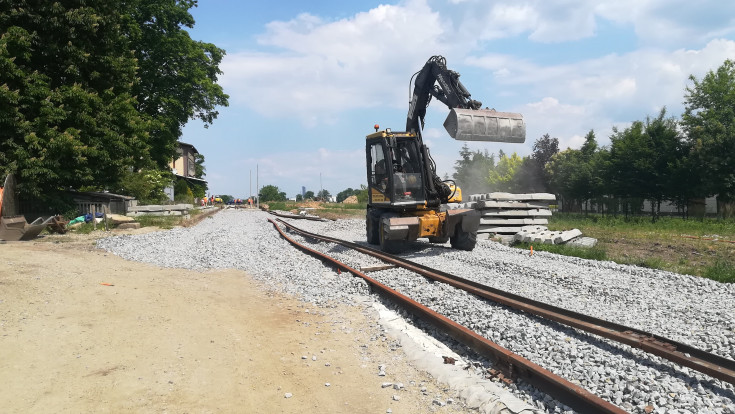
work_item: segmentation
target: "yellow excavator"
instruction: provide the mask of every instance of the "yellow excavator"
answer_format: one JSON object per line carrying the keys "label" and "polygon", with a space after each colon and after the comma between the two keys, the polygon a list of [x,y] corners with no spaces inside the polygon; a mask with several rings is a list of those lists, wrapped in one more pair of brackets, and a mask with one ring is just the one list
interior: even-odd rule
{"label": "yellow excavator", "polygon": [[366,214],[366,230],[368,244],[379,244],[383,251],[391,253],[401,252],[407,242],[427,237],[430,243],[450,243],[453,248],[464,250],[474,250],[480,219],[479,211],[471,209],[447,209],[446,203],[462,201],[461,190],[450,181],[443,181],[437,176],[435,163],[422,139],[421,131],[427,107],[433,97],[450,107],[450,112],[443,125],[451,137],[458,140],[521,143],[525,142],[525,125],[521,114],[500,112],[481,108],[482,103],[471,99],[471,95],[459,80],[459,73],[447,69],[445,57],[433,55],[412,78],[414,86],[404,133],[375,127],[376,132],[366,136],[366,157],[368,188],[368,202]]}

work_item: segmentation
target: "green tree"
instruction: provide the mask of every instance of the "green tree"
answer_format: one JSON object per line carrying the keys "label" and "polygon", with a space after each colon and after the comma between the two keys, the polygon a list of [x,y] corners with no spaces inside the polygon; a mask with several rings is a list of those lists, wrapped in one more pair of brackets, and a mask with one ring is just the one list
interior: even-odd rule
{"label": "green tree", "polygon": [[185,179],[181,178],[176,178],[174,186],[174,201],[184,203],[193,203],[194,196],[192,191]]}
{"label": "green tree", "polygon": [[559,152],[559,142],[558,138],[553,138],[547,133],[535,141],[532,150],[531,160],[534,161],[527,166],[522,168],[525,169],[529,168],[533,170],[532,177],[539,181],[533,186],[538,189],[533,191],[542,191],[546,192],[550,191],[550,177],[547,172],[546,167],[553,156]]}
{"label": "green tree", "polygon": [[141,205],[152,204],[159,204],[168,200],[168,196],[163,191],[173,183],[173,175],[169,172],[163,171],[156,169],[144,169],[137,172],[129,171],[125,173],[121,179],[121,185],[128,190],[127,194],[136,198]]}
{"label": "green tree", "polygon": [[303,197],[300,193],[296,195],[295,199],[298,203],[299,202],[303,201]]}
{"label": "green tree", "polygon": [[322,189],[317,195],[317,199],[321,200],[322,201],[328,201],[331,196],[330,192],[328,190],[324,189]]}
{"label": "green tree", "polygon": [[20,192],[30,195],[52,197],[56,191],[70,187],[78,189],[125,189],[124,182],[131,184],[130,167],[145,174],[153,167],[163,171],[174,154],[181,127],[188,119],[199,118],[208,125],[217,117],[216,106],[227,104],[227,97],[216,83],[223,51],[210,44],[191,40],[185,29],[195,24],[188,10],[197,4],[194,0],[145,0],[93,2],[78,0],[59,2],[18,1],[0,1],[0,172],[17,174]]}
{"label": "green tree", "polygon": [[653,164],[654,150],[645,130],[645,123],[641,121],[636,121],[623,131],[614,128],[611,136],[610,157],[608,176],[610,180],[610,187],[614,195],[622,199],[625,214],[636,213],[640,208],[644,199],[653,197],[654,192],[655,168]]}
{"label": "green tree", "polygon": [[719,215],[731,215],[732,211],[725,212],[721,209],[725,204],[735,202],[735,62],[728,59],[715,71],[710,71],[700,80],[691,75],[692,86],[686,88],[685,99],[685,110],[681,123],[692,150],[692,157],[698,168],[691,173],[699,173],[702,178],[702,195],[717,195]]}
{"label": "green tree", "polygon": [[515,152],[509,157],[501,152],[497,166],[490,170],[487,180],[492,190],[499,191],[517,191],[516,184],[514,177],[524,161]]}
{"label": "green tree", "polygon": [[195,170],[194,177],[202,179],[206,174],[206,169],[204,165],[205,158],[203,154],[197,152],[194,155],[195,166]]}
{"label": "green tree", "polygon": [[368,199],[368,190],[366,185],[361,184],[361,186],[359,190],[355,190],[355,195],[357,196],[359,204],[360,203],[366,203]]}
{"label": "green tree", "polygon": [[312,201],[315,197],[315,195],[313,191],[309,190],[304,193],[304,199],[307,200],[311,199]]}
{"label": "green tree", "polygon": [[[679,132],[678,123],[673,117],[666,118],[666,108],[663,108],[656,118],[647,117],[645,124],[645,131],[653,149],[651,161],[654,167],[652,185],[650,189],[651,209],[651,214],[654,221],[658,218],[662,201],[667,200],[675,201],[680,203],[691,195],[696,187],[697,174],[691,174],[686,165],[686,159],[690,149]],[[688,178],[690,174],[693,178]]]}
{"label": "green tree", "polygon": [[340,203],[350,196],[355,195],[358,190],[355,190],[351,188],[348,188],[338,193],[336,197],[336,202]]}
{"label": "green tree", "polygon": [[277,201],[285,201],[287,198],[285,192],[281,192],[277,186],[271,185],[267,185],[262,187],[260,191],[259,196],[260,202]]}
{"label": "green tree", "polygon": [[69,187],[101,189],[119,182],[146,148],[145,142],[148,125],[136,110],[136,101],[130,86],[136,83],[136,63],[125,33],[125,19],[120,11],[126,3],[114,0],[103,2],[44,2],[20,1],[0,1],[0,167],[3,173],[16,173],[20,193],[43,198],[52,196],[58,190]]}
{"label": "green tree", "polygon": [[603,193],[603,172],[600,168],[606,156],[606,151],[591,152],[590,148],[598,148],[591,130],[586,137],[586,147],[587,151],[570,149],[555,154],[547,164],[546,171],[550,178],[550,186],[553,192],[560,197],[564,211],[580,211],[585,204],[585,211],[589,210],[589,201]]}
{"label": "green tree", "polygon": [[225,51],[212,44],[193,40],[185,28],[193,28],[195,22],[189,10],[197,5],[197,0],[129,0],[124,3],[129,20],[128,33],[130,44],[138,64],[138,81],[133,86],[133,94],[139,97],[136,108],[151,122],[149,140],[151,160],[160,168],[165,168],[175,154],[182,127],[191,119],[201,119],[207,128],[218,115],[216,106],[228,106],[228,97],[216,82],[221,72],[219,67]]}

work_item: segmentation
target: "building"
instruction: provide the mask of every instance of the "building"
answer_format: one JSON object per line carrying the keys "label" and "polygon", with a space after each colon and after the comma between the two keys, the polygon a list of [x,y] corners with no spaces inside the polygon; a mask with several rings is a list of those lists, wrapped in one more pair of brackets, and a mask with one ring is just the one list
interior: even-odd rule
{"label": "building", "polygon": [[[207,181],[201,178],[196,178],[196,154],[199,153],[193,145],[179,141],[179,146],[177,150],[177,158],[174,158],[169,165],[173,174],[178,178],[187,180],[190,183],[200,185],[206,185]],[[174,195],[173,187],[165,189],[171,200],[174,200]]]}

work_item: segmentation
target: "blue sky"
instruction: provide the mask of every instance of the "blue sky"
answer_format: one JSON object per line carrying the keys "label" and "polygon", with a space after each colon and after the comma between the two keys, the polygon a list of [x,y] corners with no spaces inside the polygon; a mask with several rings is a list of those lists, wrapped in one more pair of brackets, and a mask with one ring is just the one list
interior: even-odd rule
{"label": "blue sky", "polygon": [[[213,43],[227,51],[219,82],[230,96],[230,107],[219,108],[219,118],[206,130],[198,120],[188,123],[180,140],[194,145],[204,156],[210,193],[245,197],[256,192],[256,165],[259,186],[273,184],[293,198],[303,187],[317,192],[321,186],[335,195],[348,187],[357,188],[366,183],[364,139],[376,122],[381,128],[404,129],[409,97],[409,79],[433,54],[446,56],[448,68],[459,72],[472,97],[497,110],[523,113],[528,130],[525,144],[467,143],[473,149],[529,155],[534,141],[546,133],[559,139],[561,148],[579,148],[587,131],[594,130],[600,145],[608,145],[611,130],[657,114],[665,106],[669,115],[680,116],[689,75],[699,78],[735,56],[735,2],[707,0],[620,0],[605,2],[578,0],[495,1],[487,0],[413,0],[389,2],[359,1],[272,1],[202,0],[191,12],[197,23],[190,33],[194,39]],[[441,125],[449,110],[434,100],[428,110],[424,134],[441,176],[450,175],[463,143],[450,138]]]}

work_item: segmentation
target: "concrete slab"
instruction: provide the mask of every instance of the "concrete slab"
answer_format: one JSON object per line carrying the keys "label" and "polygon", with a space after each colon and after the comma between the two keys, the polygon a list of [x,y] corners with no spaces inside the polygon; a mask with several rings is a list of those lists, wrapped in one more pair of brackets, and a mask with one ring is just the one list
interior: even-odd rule
{"label": "concrete slab", "polygon": [[470,201],[492,200],[497,201],[556,201],[555,195],[548,193],[528,193],[518,194],[503,192],[491,192],[493,193],[475,194],[469,196]]}
{"label": "concrete slab", "polygon": [[586,248],[590,248],[595,246],[597,244],[598,240],[595,238],[581,236],[576,238],[572,239],[565,243],[567,245]]}
{"label": "concrete slab", "polygon": [[513,234],[517,233],[521,230],[521,226],[510,226],[506,227],[492,226],[480,226],[480,229],[478,229],[478,234],[483,233],[507,234]]}
{"label": "concrete slab", "polygon": [[481,218],[480,222],[481,226],[484,225],[502,226],[503,225],[513,226],[536,225],[548,225],[548,219],[526,218],[518,218],[514,219],[504,218]]}
{"label": "concrete slab", "polygon": [[578,237],[582,235],[582,232],[578,229],[573,229],[571,230],[565,231],[561,233],[561,234],[554,238],[554,243],[557,244],[561,244],[566,242],[574,238]]}
{"label": "concrete slab", "polygon": [[484,217],[549,217],[552,215],[551,211],[547,209],[532,209],[522,210],[518,209],[514,210],[508,209],[484,209],[480,210],[483,218]]}
{"label": "concrete slab", "polygon": [[508,201],[503,201],[488,200],[482,201],[475,202],[476,206],[475,208],[481,209],[492,208],[522,209],[548,209],[549,207],[548,203],[542,202],[530,202]]}

